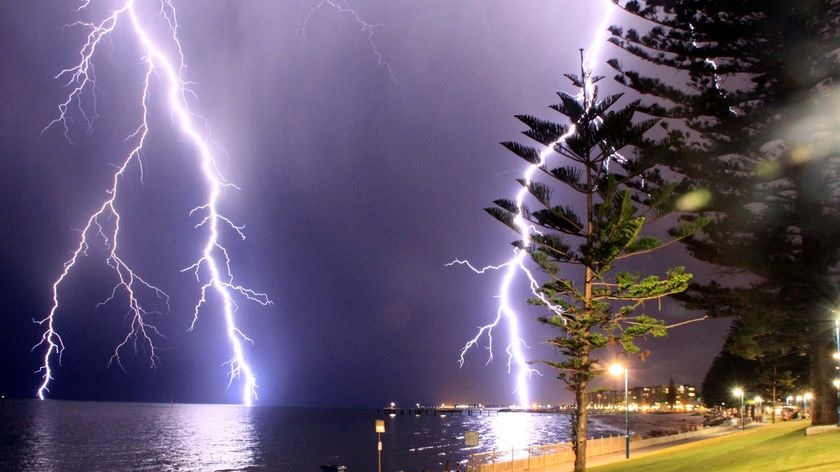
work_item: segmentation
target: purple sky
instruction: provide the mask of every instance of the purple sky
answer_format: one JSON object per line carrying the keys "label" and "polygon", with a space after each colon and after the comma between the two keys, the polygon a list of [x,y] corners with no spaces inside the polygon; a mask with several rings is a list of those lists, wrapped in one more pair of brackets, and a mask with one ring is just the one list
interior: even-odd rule
{"label": "purple sky", "polygon": [[[604,7],[590,1],[355,1],[351,4],[366,22],[381,24],[373,38],[396,81],[378,59],[353,17],[325,6],[301,29],[315,2],[178,2],[180,34],[200,111],[229,155],[220,157],[220,170],[241,188],[223,194],[225,213],[246,226],[246,241],[229,241],[234,271],[242,283],[271,295],[273,307],[240,302],[239,319],[256,344],[246,350],[257,373],[262,402],[289,405],[375,406],[389,401],[513,403],[513,378],[506,374],[503,331],[497,333],[496,361],[485,367],[486,350],[472,351],[463,369],[457,363],[459,348],[494,315],[500,274],[481,275],[443,265],[458,257],[483,265],[506,261],[516,235],[481,211],[495,199],[513,197],[524,163],[497,143],[524,139],[514,113],[560,118],[546,109],[568,85],[562,74],[578,71],[578,49],[590,45]],[[71,6],[44,1],[1,4],[0,141],[2,145],[0,287],[4,307],[0,322],[0,394],[25,397],[35,394],[40,351],[30,352],[42,329],[30,321],[49,310],[50,285],[75,245],[76,231],[103,196],[113,165],[127,148],[123,140],[136,124],[139,61],[137,45],[121,30],[98,57],[97,118],[89,132],[81,122],[71,129],[72,145],[55,128],[40,134],[67,93],[53,75],[76,62],[82,31],[62,27],[80,18]],[[160,342],[162,365],[149,372],[142,357],[126,357],[128,373],[105,368],[110,352],[126,333],[124,307],[94,307],[109,294],[113,280],[94,248],[65,286],[56,325],[68,347],[51,389],[55,398],[238,402],[238,389],[227,390],[224,363],[230,356],[216,310],[208,306],[193,333],[187,333],[198,289],[192,276],[178,272],[194,261],[200,235],[187,215],[201,197],[192,150],[175,131],[168,113],[152,99],[152,137],[143,156],[144,180],[135,172],[126,180],[123,204],[125,254],[143,276],[171,295],[171,312],[154,320],[168,338]],[[668,338],[643,344],[654,356],[631,365],[631,383],[699,382],[722,344],[728,321],[709,321],[675,330]],[[532,359],[554,355],[540,342],[553,334],[532,321],[540,312],[525,307],[522,320]],[[562,384],[546,371],[532,382],[533,400],[552,403],[570,400]],[[678,250],[648,258],[643,264],[653,270],[677,263],[698,266]],[[666,320],[679,321],[691,317],[674,304],[667,304]],[[528,289],[520,282],[517,299],[525,300]],[[85,15],[96,16],[102,6],[96,3]],[[605,56],[614,57],[619,51],[607,46]]]}

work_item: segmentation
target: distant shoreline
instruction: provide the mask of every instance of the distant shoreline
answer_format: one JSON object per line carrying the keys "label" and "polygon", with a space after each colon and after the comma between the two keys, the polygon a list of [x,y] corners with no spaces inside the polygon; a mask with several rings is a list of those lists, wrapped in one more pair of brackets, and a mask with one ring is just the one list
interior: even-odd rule
{"label": "distant shoreline", "polygon": [[[629,428],[633,437],[637,436],[643,438],[661,436],[694,430],[703,428],[703,416],[698,413],[674,412],[661,412],[649,413],[631,412],[629,416]],[[589,417],[592,423],[600,424],[603,429],[613,430],[623,435],[625,431],[625,417],[623,412],[596,413],[590,412]]]}

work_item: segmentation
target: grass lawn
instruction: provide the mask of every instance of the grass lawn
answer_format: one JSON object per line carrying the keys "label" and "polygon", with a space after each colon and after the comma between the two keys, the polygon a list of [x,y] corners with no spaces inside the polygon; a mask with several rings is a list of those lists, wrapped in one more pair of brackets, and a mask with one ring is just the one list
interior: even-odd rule
{"label": "grass lawn", "polygon": [[593,472],[661,472],[679,471],[704,472],[708,471],[723,472],[840,472],[840,431],[806,437],[803,432],[810,422],[796,421],[764,426],[742,432],[737,432],[726,436],[678,446],[621,462],[589,469]]}

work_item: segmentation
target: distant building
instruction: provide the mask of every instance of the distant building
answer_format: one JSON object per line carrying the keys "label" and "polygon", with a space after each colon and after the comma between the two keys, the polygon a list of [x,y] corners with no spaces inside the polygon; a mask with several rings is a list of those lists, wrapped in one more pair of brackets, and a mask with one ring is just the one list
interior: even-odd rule
{"label": "distant building", "polygon": [[[692,385],[677,385],[673,387],[676,394],[672,396],[674,404],[669,404],[670,387],[666,385],[634,387],[629,390],[628,394],[629,409],[640,411],[691,411],[700,408],[701,404],[696,392],[696,388]],[[623,410],[625,406],[624,389],[618,390],[596,390],[588,393],[588,408],[592,409],[613,410]]]}

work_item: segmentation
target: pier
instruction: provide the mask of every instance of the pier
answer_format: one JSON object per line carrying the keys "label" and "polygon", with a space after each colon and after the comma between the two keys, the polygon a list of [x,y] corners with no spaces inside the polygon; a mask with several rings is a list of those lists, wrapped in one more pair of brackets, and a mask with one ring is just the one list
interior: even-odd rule
{"label": "pier", "polygon": [[497,416],[500,412],[506,413],[556,414],[565,411],[558,407],[550,408],[533,408],[523,409],[507,407],[462,406],[454,406],[428,407],[423,406],[414,408],[404,408],[388,407],[377,409],[377,415],[381,414],[391,416]]}

